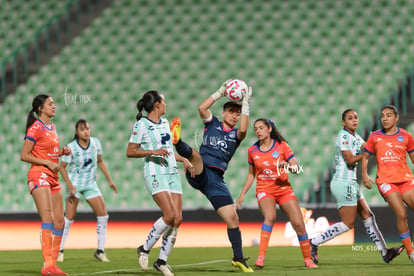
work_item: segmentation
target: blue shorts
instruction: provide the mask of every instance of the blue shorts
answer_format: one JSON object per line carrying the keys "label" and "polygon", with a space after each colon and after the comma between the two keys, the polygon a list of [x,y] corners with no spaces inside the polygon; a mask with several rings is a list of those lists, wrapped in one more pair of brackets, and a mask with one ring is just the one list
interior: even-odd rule
{"label": "blue shorts", "polygon": [[213,206],[215,210],[219,209],[221,207],[228,205],[234,204],[234,202],[230,192],[227,186],[224,181],[223,174],[221,171],[209,167],[203,166],[203,170],[200,175],[196,175],[193,179],[187,171],[186,175],[187,180],[192,187],[199,190],[206,196]]}

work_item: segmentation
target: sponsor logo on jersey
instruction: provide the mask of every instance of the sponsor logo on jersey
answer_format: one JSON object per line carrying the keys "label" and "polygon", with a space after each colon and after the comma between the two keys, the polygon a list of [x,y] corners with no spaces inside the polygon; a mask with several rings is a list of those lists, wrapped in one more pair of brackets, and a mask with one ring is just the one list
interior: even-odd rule
{"label": "sponsor logo on jersey", "polygon": [[382,157],[381,156],[381,161],[386,162],[398,161],[401,159],[397,156],[396,156],[392,150],[388,150],[384,153],[386,154]]}
{"label": "sponsor logo on jersey", "polygon": [[269,169],[265,169],[264,171],[263,169],[263,174],[266,175],[272,175],[273,173],[273,171]]}

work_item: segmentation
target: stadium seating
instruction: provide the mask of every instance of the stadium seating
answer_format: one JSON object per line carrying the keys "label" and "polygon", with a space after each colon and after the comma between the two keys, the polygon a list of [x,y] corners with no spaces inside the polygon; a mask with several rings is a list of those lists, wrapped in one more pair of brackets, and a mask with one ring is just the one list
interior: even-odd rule
{"label": "stadium seating", "polygon": [[[36,75],[32,77],[2,104],[0,114],[12,129],[5,128],[0,135],[3,142],[0,191],[11,191],[0,195],[0,210],[33,210],[33,203],[14,203],[26,194],[25,176],[28,166],[19,161],[18,155],[21,148],[26,113],[30,108],[31,100],[37,93],[47,93],[53,96],[57,106],[56,122],[62,144],[69,142],[73,136],[74,124],[81,116],[90,121],[93,135],[101,140],[104,150],[104,158],[119,188],[119,195],[112,194],[101,173],[98,178],[109,209],[127,208],[136,209],[156,208],[142,181],[142,161],[126,159],[125,150],[136,113],[136,102],[144,91],[156,88],[166,95],[168,120],[178,115],[182,117],[184,139],[194,146],[203,126],[198,118],[197,105],[227,79],[233,77],[242,79],[252,86],[254,95],[251,110],[251,122],[260,117],[272,118],[281,132],[289,142],[305,172],[290,178],[301,203],[309,200],[308,188],[315,185],[318,176],[333,159],[335,136],[341,127],[340,116],[345,108],[355,108],[359,113],[361,129],[395,88],[411,66],[414,48],[412,35],[414,0],[396,1],[377,0],[371,1],[228,1],[186,1],[116,1],[77,38]],[[252,127],[234,157],[225,176],[235,198],[240,193],[247,171],[247,147],[256,141]],[[185,208],[211,208],[200,193],[189,187],[183,175],[184,197],[183,204]],[[249,207],[256,207],[253,187],[244,204]],[[220,116],[222,101],[211,109]]]}
{"label": "stadium seating", "polygon": [[47,0],[38,2],[34,1],[14,0],[2,1],[2,7],[0,11],[0,17],[2,20],[2,25],[0,33],[0,57],[5,57],[13,51],[17,47],[24,43],[33,42],[35,38],[36,31],[64,9],[68,3],[74,1],[61,1]]}

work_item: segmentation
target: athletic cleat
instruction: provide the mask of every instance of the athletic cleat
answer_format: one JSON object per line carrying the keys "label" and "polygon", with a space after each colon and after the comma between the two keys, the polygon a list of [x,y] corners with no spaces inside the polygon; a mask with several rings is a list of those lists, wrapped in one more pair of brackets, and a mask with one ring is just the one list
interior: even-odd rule
{"label": "athletic cleat", "polygon": [[100,250],[96,250],[94,254],[94,257],[100,261],[103,262],[110,262],[110,261],[107,257],[104,251]]}
{"label": "athletic cleat", "polygon": [[414,262],[414,251],[412,252],[408,255],[408,257],[413,264]]}
{"label": "athletic cleat", "polygon": [[305,259],[305,267],[314,268],[318,268],[318,266],[314,263],[315,262],[311,260],[313,259]]}
{"label": "athletic cleat", "polygon": [[314,264],[318,264],[319,260],[318,261],[318,256],[317,252],[318,250],[318,246],[312,244],[311,240],[310,242],[311,248],[311,260],[312,260]]}
{"label": "athletic cleat", "polygon": [[57,262],[63,262],[64,260],[64,253],[62,249],[60,252],[59,250],[58,259],[57,257]]}
{"label": "athletic cleat", "polygon": [[158,259],[154,262],[153,267],[159,271],[165,276],[174,276],[174,275],[171,268],[166,262],[166,261],[159,259]]}
{"label": "athletic cleat", "polygon": [[234,257],[232,260],[232,265],[241,269],[243,273],[244,272],[254,272],[252,268],[250,268],[246,262],[246,260],[249,258],[244,259],[242,258],[238,258]]}
{"label": "athletic cleat", "polygon": [[51,266],[45,268],[45,267],[42,268],[41,273],[43,275],[68,275],[68,274],[62,271],[59,267],[55,265],[51,265]]}
{"label": "athletic cleat", "polygon": [[261,256],[259,255],[255,263],[255,266],[259,268],[263,268],[264,266],[264,264],[265,256]]}
{"label": "athletic cleat", "polygon": [[142,270],[147,271],[148,269],[148,259],[149,251],[144,250],[143,246],[142,245],[137,248],[138,262],[138,263]]}
{"label": "athletic cleat", "polygon": [[382,256],[383,259],[385,263],[388,263],[392,261],[395,257],[399,256],[404,249],[404,246],[402,245],[399,247],[398,247],[387,249],[387,252],[385,256]]}
{"label": "athletic cleat", "polygon": [[178,142],[181,138],[181,121],[179,117],[177,117],[173,119],[170,125],[170,129],[172,137],[172,144],[174,145],[178,143]]}

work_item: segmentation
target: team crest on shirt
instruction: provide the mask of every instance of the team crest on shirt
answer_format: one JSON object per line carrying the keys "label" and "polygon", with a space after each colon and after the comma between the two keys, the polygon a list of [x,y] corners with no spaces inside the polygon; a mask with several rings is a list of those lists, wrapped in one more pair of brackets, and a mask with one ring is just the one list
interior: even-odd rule
{"label": "team crest on shirt", "polygon": [[397,139],[399,142],[403,142],[404,140],[403,136],[398,136]]}
{"label": "team crest on shirt", "polygon": [[279,152],[275,151],[272,153],[272,157],[274,158],[278,158],[280,156]]}
{"label": "team crest on shirt", "polygon": [[159,185],[159,181],[158,183],[157,179],[154,178],[152,184],[153,188],[157,188]]}
{"label": "team crest on shirt", "polygon": [[233,131],[229,133],[229,137],[231,138],[235,138],[236,134],[235,136],[235,131]]}

